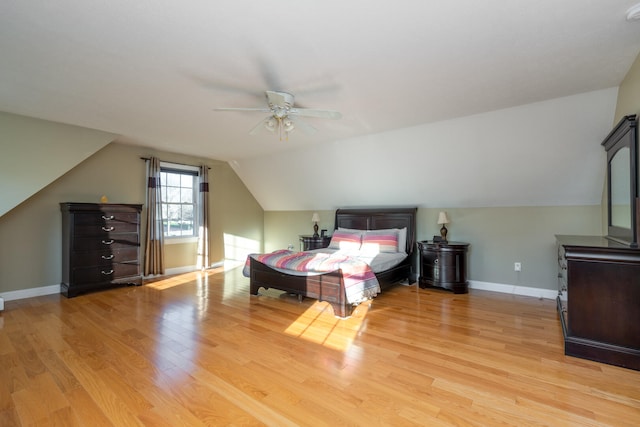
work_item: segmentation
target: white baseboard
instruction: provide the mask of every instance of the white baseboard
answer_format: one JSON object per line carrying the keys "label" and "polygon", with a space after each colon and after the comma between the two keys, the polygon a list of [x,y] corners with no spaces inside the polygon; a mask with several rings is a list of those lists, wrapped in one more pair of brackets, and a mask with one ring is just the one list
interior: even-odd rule
{"label": "white baseboard", "polygon": [[40,296],[49,295],[53,294],[60,293],[60,284],[56,285],[53,285],[35,288],[31,288],[27,289],[4,292],[0,295],[0,299],[4,299],[5,301],[9,301]]}
{"label": "white baseboard", "polygon": [[[173,268],[166,269],[164,275],[166,276],[189,273],[200,270],[195,264],[190,266],[185,266]],[[234,262],[227,260],[225,261],[219,261],[211,264],[209,268],[213,269],[214,268],[223,267],[228,268]],[[147,275],[149,276],[144,276],[144,278],[152,278],[156,275]],[[157,276],[162,276],[161,274]]]}
{"label": "white baseboard", "polygon": [[195,265],[191,265],[193,266],[187,266],[171,268],[165,270],[165,275],[171,275],[182,274],[191,272],[199,270],[197,269],[199,268]]}
{"label": "white baseboard", "polygon": [[476,289],[497,292],[525,296],[547,299],[556,299],[558,292],[557,290],[520,286],[514,285],[485,282],[469,280],[469,287],[472,289]]}
{"label": "white baseboard", "polygon": [[4,300],[1,296],[0,298],[0,311],[3,311],[4,309]]}

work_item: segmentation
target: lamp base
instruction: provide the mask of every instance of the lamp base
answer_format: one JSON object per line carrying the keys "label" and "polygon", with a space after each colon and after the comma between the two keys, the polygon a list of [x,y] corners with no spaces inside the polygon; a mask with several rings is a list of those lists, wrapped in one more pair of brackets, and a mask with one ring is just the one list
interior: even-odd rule
{"label": "lamp base", "polygon": [[314,232],[313,236],[314,238],[318,238],[319,236],[318,232],[318,228],[319,228],[317,223],[315,223],[313,229],[314,227]]}
{"label": "lamp base", "polygon": [[447,233],[448,231],[445,225],[444,224],[440,230],[440,233],[443,240],[446,241],[447,239]]}

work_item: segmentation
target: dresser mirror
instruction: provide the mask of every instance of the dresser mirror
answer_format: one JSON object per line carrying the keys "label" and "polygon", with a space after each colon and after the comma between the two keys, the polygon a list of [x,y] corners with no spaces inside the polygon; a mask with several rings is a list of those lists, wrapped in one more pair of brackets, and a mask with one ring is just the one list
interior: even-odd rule
{"label": "dresser mirror", "polygon": [[611,204],[611,225],[629,230],[631,229],[631,205],[629,196],[631,191],[630,178],[630,151],[629,147],[622,147],[614,154],[609,163],[610,172],[611,192],[610,196]]}
{"label": "dresser mirror", "polygon": [[638,181],[638,156],[637,123],[635,114],[623,118],[602,143],[607,153],[608,211],[608,238],[638,248]]}

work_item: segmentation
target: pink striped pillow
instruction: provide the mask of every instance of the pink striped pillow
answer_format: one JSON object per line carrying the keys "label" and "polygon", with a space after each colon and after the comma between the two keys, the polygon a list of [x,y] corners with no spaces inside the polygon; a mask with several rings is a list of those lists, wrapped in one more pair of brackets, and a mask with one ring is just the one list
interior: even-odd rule
{"label": "pink striped pillow", "polygon": [[398,232],[390,230],[380,231],[381,232],[371,231],[367,231],[363,237],[361,250],[367,252],[379,253],[383,252],[392,253],[398,252]]}
{"label": "pink striped pillow", "polygon": [[356,233],[338,230],[335,230],[332,236],[330,243],[328,247],[334,249],[340,249],[359,250],[361,245],[361,241],[362,237],[360,233]]}

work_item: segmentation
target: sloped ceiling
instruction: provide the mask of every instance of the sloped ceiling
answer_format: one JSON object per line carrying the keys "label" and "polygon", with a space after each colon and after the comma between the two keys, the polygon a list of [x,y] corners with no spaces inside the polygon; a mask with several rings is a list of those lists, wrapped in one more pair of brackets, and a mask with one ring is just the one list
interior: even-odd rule
{"label": "sloped ceiling", "polygon": [[324,144],[276,154],[230,162],[265,210],[315,210],[348,206],[374,206],[413,205],[438,208],[453,207],[537,206],[595,205],[601,203],[605,171],[605,152],[600,144],[611,128],[617,91],[613,88],[523,106]]}
{"label": "sloped ceiling", "polygon": [[[320,193],[318,172],[344,173],[330,165],[338,153],[361,153],[354,146],[374,147],[367,161],[395,158],[399,179],[367,178],[371,184],[362,196],[371,204],[378,204],[385,194],[404,202],[410,193],[393,194],[399,184],[425,196],[417,202],[447,205],[521,205],[523,184],[502,189],[499,197],[494,196],[495,175],[522,174],[536,194],[545,192],[535,184],[539,171],[556,170],[558,163],[546,163],[540,154],[563,143],[575,148],[582,132],[593,131],[596,144],[610,130],[614,92],[640,51],[640,23],[625,21],[626,12],[638,0],[577,0],[521,2],[506,0],[410,1],[340,0],[262,2],[238,0],[172,2],[140,1],[9,1],[0,3],[0,110],[119,134],[121,142],[229,161],[265,209],[301,209],[321,203],[321,208],[343,205],[359,192],[330,184],[331,192]],[[271,133],[248,136],[248,131],[264,117],[257,113],[213,112],[214,107],[263,107],[265,89],[291,91],[301,107],[338,109],[344,116],[340,121],[307,120],[319,131],[310,136],[294,131],[286,142]],[[579,184],[563,183],[563,191],[537,197],[530,204],[553,204],[568,194],[585,194],[570,201],[590,204],[603,185],[589,180],[588,192]],[[413,178],[428,170],[447,174],[457,189],[473,181],[473,195],[431,198],[444,183],[434,178],[417,183]],[[511,114],[518,116],[522,133],[547,127],[549,133],[523,139],[510,132],[494,132],[485,128],[480,139],[473,138],[475,125],[502,127]],[[548,141],[567,112],[556,106],[579,107],[570,101],[581,94],[600,105],[557,128],[555,144]],[[481,167],[467,159],[487,159],[510,168]],[[406,164],[389,154],[391,142],[409,160]],[[535,110],[531,123],[519,115],[521,108]],[[463,137],[443,139],[443,132],[450,136],[460,131]],[[300,195],[305,188],[315,199]]]}

